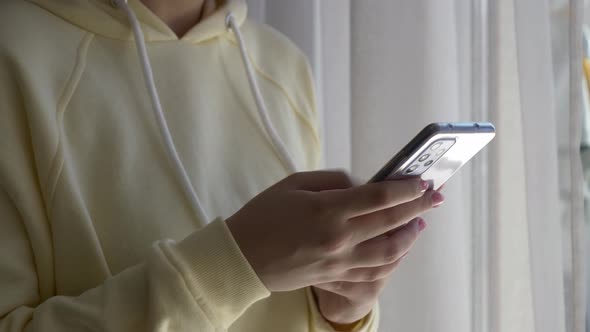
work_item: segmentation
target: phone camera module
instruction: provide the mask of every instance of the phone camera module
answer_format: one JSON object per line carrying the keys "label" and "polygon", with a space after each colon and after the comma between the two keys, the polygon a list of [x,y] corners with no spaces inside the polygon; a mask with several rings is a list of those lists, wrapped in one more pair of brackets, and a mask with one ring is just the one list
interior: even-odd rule
{"label": "phone camera module", "polygon": [[431,150],[435,151],[439,149],[441,147],[443,143],[441,142],[437,142],[435,143],[431,146]]}
{"label": "phone camera module", "polygon": [[419,162],[423,162],[429,158],[430,156],[429,154],[426,154],[422,155],[419,159],[418,158]]}
{"label": "phone camera module", "polygon": [[414,165],[410,167],[406,170],[407,175],[408,174],[412,173],[417,170],[418,166],[419,165]]}
{"label": "phone camera module", "polygon": [[427,161],[424,165],[425,166],[427,167],[433,164],[434,161],[432,160]]}

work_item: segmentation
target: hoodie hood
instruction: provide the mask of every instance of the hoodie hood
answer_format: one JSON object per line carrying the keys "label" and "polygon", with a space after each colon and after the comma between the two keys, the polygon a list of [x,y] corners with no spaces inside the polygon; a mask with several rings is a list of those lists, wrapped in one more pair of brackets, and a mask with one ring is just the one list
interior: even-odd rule
{"label": "hoodie hood", "polygon": [[[123,40],[132,40],[134,37],[127,18],[122,10],[113,5],[114,1],[108,0],[28,0],[38,5],[69,22],[83,29],[105,37]],[[226,15],[231,12],[239,26],[243,24],[247,15],[247,6],[244,0],[217,0],[215,10],[179,39],[195,43],[202,42],[228,32],[226,22]],[[128,0],[129,7],[134,11],[140,22],[147,42],[179,40],[177,36],[165,23],[138,0]]]}

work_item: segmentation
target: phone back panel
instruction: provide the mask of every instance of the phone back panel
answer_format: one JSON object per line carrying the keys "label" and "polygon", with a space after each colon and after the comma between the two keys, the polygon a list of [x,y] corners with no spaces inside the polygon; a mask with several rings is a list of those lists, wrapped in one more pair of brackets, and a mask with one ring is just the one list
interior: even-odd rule
{"label": "phone back panel", "polygon": [[382,168],[369,182],[419,177],[429,182],[432,189],[438,189],[449,179],[465,164],[495,137],[495,127],[489,123],[434,123],[425,128],[407,145]]}

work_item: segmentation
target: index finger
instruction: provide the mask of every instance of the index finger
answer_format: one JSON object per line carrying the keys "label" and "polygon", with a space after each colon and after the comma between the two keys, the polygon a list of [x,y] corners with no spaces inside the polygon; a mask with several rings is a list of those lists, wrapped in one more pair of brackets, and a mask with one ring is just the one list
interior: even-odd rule
{"label": "index finger", "polygon": [[419,179],[403,180],[387,181],[365,184],[352,188],[325,192],[329,197],[328,199],[340,207],[346,216],[350,218],[368,214],[412,201],[422,196],[430,188],[428,183]]}

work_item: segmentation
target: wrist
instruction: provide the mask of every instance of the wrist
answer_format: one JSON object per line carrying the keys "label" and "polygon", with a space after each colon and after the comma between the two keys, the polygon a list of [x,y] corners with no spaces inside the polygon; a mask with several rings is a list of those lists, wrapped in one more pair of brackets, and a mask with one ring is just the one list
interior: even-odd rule
{"label": "wrist", "polygon": [[[348,307],[349,310],[351,305],[343,306],[341,312],[336,315],[327,316],[322,309],[323,307],[318,295],[318,292],[324,292],[326,291],[311,286],[311,293],[314,301],[319,312],[322,317],[335,331],[342,332],[354,331],[362,322],[364,318],[361,318],[351,322],[345,322],[347,321],[337,319],[336,317],[351,317],[349,316],[345,307]],[[348,302],[348,300],[343,297],[342,300]],[[336,294],[332,294],[332,295],[341,297],[342,296]]]}

